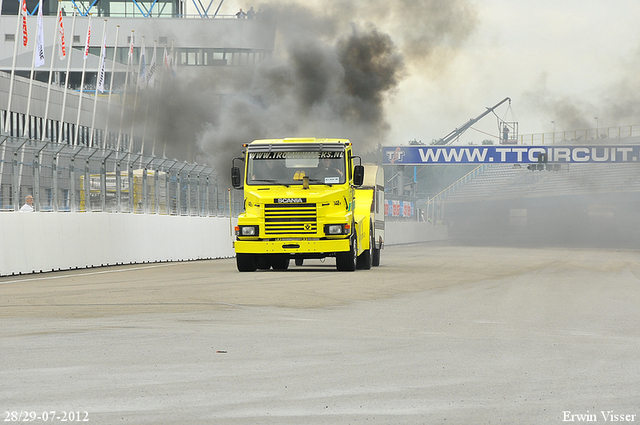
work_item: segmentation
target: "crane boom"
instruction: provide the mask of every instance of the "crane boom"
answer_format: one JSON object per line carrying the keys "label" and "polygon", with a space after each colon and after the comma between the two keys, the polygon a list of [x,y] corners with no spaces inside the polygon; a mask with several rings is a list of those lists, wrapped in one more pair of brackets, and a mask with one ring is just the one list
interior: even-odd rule
{"label": "crane boom", "polygon": [[438,140],[433,144],[438,145],[446,145],[456,139],[478,121],[493,111],[505,102],[508,101],[511,103],[511,98],[507,97],[495,105],[493,107],[489,108],[477,117],[471,119],[466,123],[460,127],[455,129],[443,138]]}

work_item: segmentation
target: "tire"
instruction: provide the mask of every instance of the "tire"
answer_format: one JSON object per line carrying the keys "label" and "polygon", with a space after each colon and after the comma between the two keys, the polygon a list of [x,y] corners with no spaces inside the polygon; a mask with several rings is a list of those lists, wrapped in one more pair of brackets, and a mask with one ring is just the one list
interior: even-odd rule
{"label": "tire", "polygon": [[336,264],[337,270],[342,271],[356,271],[357,253],[357,238],[355,236],[351,238],[350,250],[346,252],[340,252],[336,253]]}
{"label": "tire", "polygon": [[369,249],[365,250],[357,259],[356,265],[357,269],[362,269],[367,270],[371,269],[372,265],[372,253],[374,245],[373,233],[372,232],[372,227],[370,227],[369,243],[370,245]]}
{"label": "tire", "polygon": [[373,248],[372,257],[372,266],[376,267],[380,265],[380,261],[381,249],[379,248]]}
{"label": "tire", "polygon": [[289,266],[290,258],[291,257],[287,254],[283,254],[285,255],[279,255],[271,259],[271,265],[274,270],[287,270]]}
{"label": "tire", "polygon": [[304,261],[304,259],[302,258],[295,258],[295,265],[298,266],[302,266]]}
{"label": "tire", "polygon": [[238,271],[243,272],[252,272],[257,269],[255,255],[242,253],[237,253],[236,256],[237,267]]}
{"label": "tire", "polygon": [[270,257],[263,255],[260,256],[257,256],[255,260],[256,264],[256,268],[260,270],[269,270],[271,267]]}

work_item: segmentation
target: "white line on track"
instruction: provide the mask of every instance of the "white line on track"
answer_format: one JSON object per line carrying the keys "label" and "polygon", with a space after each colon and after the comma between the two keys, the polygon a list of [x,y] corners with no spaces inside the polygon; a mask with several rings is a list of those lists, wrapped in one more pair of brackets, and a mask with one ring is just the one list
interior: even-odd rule
{"label": "white line on track", "polygon": [[40,280],[57,279],[69,277],[80,276],[86,276],[110,273],[124,272],[136,270],[148,269],[160,267],[166,267],[178,264],[180,263],[168,263],[166,264],[159,264],[146,266],[127,268],[122,268],[111,270],[96,271],[83,273],[74,273],[70,274],[58,275],[53,276],[50,272],[46,272],[48,276],[43,277],[31,278],[27,278],[15,280],[7,281],[0,281],[0,285],[5,284],[23,282],[28,282]]}

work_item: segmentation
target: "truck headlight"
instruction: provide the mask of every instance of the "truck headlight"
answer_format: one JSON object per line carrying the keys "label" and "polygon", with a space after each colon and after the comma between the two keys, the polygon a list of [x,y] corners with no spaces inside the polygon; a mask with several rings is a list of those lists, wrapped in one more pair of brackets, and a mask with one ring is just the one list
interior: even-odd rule
{"label": "truck headlight", "polygon": [[259,231],[259,227],[258,226],[250,225],[251,226],[245,225],[238,225],[240,226],[236,226],[236,235],[241,236],[258,236]]}
{"label": "truck headlight", "polygon": [[340,224],[326,224],[324,230],[326,235],[338,235],[349,234],[350,229],[350,225]]}

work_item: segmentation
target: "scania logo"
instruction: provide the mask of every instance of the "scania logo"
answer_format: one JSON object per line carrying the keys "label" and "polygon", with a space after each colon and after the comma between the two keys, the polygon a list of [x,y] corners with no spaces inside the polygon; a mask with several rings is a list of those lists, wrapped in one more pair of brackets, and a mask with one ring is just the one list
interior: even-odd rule
{"label": "scania logo", "polygon": [[390,162],[394,163],[397,161],[401,162],[402,161],[405,154],[405,152],[399,147],[398,147],[393,151],[387,151],[386,153]]}
{"label": "scania logo", "polygon": [[304,203],[306,202],[306,198],[275,198],[274,201],[276,204],[295,203]]}

